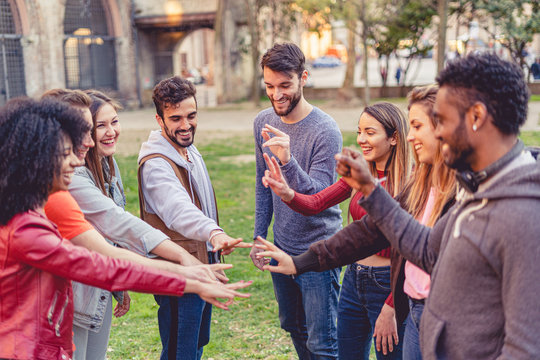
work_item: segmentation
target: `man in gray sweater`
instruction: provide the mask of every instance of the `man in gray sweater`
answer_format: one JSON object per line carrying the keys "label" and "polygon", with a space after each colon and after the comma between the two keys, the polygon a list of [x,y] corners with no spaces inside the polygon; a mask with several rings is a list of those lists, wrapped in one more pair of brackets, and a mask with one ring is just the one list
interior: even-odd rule
{"label": "man in gray sweater", "polygon": [[[302,193],[311,194],[318,192],[330,185],[336,180],[334,154],[341,150],[342,138],[336,122],[327,114],[307,102],[302,95],[308,74],[304,67],[305,59],[300,49],[295,44],[277,44],[263,56],[261,63],[267,94],[273,107],[259,113],[254,122],[256,161],[256,211],[254,237],[260,236],[266,238],[269,226],[274,215],[274,243],[288,254],[297,255],[307,250],[311,243],[331,236],[341,228],[341,213],[337,205],[317,215],[306,217],[293,211],[260,182],[266,169],[263,153],[270,156],[275,155],[280,161],[281,169],[291,188]],[[280,274],[272,274],[275,295],[279,306],[279,315],[282,328],[289,332],[300,359],[337,359],[336,311],[339,286],[339,269],[332,269],[321,273],[310,272],[294,278]],[[265,261],[258,261],[255,255],[257,250],[252,250],[251,256],[256,266],[262,269]],[[277,145],[283,141],[290,142],[290,152]]]}

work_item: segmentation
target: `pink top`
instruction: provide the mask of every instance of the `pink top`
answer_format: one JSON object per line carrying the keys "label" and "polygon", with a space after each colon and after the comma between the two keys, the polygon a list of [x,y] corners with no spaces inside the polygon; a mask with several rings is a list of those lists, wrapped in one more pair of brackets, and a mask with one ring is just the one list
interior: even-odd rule
{"label": "pink top", "polygon": [[[404,292],[413,299],[425,299],[429,295],[430,285],[430,275],[415,265],[408,261],[406,261],[405,268]],[[425,225],[429,219],[433,210],[436,195],[436,191],[432,186],[424,211],[419,220],[421,224]]]}

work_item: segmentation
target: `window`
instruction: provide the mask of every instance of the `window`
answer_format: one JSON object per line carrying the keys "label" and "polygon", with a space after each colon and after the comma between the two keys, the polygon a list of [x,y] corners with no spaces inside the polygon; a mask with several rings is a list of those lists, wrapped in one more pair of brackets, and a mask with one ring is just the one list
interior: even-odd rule
{"label": "window", "polygon": [[0,105],[3,105],[8,99],[26,94],[23,56],[20,40],[22,36],[18,34],[16,28],[12,10],[8,0],[0,0]]}
{"label": "window", "polygon": [[112,90],[117,90],[116,75],[115,46],[115,38],[111,36],[107,22],[108,14],[104,9],[102,0],[67,0],[65,9],[64,26],[64,51],[66,82],[66,88],[88,89],[92,88]]}

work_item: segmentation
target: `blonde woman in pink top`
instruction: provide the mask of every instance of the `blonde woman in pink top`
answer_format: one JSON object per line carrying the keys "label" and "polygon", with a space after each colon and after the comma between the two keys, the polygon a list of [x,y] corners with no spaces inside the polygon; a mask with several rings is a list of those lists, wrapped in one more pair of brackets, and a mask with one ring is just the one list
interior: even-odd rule
{"label": "blonde woman in pink top", "polygon": [[[453,201],[456,187],[454,171],[450,169],[444,164],[441,154],[440,143],[434,136],[435,121],[432,115],[433,106],[438,89],[436,85],[421,87],[416,87],[408,94],[409,106],[409,117],[410,129],[407,139],[411,144],[416,162],[416,166],[412,177],[404,190],[406,207],[410,213],[424,225],[433,226]],[[430,286],[430,276],[412,263],[407,260],[404,267],[405,277],[403,288],[409,299],[409,313],[406,323],[403,348],[403,358],[408,360],[413,359],[421,359],[419,340],[419,328],[421,315],[424,307],[424,299],[428,297]],[[401,264],[404,259],[400,257],[397,263]],[[397,265],[393,260],[392,266]]]}

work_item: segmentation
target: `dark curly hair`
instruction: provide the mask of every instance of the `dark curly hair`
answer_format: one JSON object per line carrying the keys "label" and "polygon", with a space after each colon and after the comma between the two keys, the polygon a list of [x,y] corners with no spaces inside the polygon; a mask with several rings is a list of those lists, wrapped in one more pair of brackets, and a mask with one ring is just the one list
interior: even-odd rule
{"label": "dark curly hair", "polygon": [[60,172],[61,157],[63,153],[63,134],[68,135],[72,140],[74,147],[81,145],[83,134],[90,130],[90,126],[81,115],[79,111],[70,107],[66,104],[49,99],[38,101],[27,98],[17,98],[9,101],[0,111],[0,199],[2,199],[0,207],[0,225],[5,225],[14,215],[41,206],[46,200],[51,189],[54,176]]}
{"label": "dark curly hair", "polygon": [[486,106],[488,113],[492,116],[494,125],[504,134],[518,134],[520,126],[526,122],[528,106],[529,92],[523,72],[518,65],[513,62],[503,60],[494,54],[490,53],[483,53],[479,54],[472,54],[449,63],[435,79],[440,87],[448,87],[454,98],[462,119],[467,111],[477,100]]}
{"label": "dark curly hair", "polygon": [[177,104],[190,97],[192,97],[196,100],[196,88],[190,81],[178,76],[174,76],[160,81],[154,88],[152,98],[158,115],[163,119],[163,110],[169,106]]}
{"label": "dark curly hair", "polygon": [[299,47],[292,43],[285,43],[281,44],[276,44],[263,55],[260,65],[263,71],[266,66],[273,71],[280,72],[288,74],[292,73],[296,73],[300,78],[305,69],[305,56]]}

